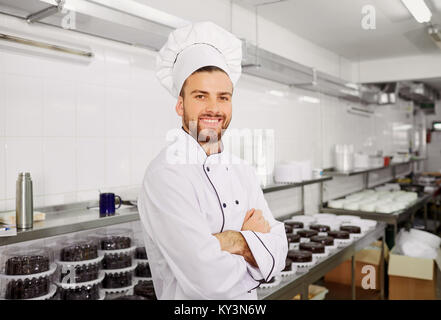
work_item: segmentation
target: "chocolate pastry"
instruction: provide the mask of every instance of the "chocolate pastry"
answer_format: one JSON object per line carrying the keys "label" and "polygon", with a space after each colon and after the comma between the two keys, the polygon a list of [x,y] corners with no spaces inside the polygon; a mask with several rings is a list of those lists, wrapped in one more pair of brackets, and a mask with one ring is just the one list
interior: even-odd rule
{"label": "chocolate pastry", "polygon": [[131,285],[132,285],[132,273],[130,272],[121,272],[123,273],[110,274],[106,274],[103,281],[103,288],[120,288],[127,287]]}
{"label": "chocolate pastry", "polygon": [[289,225],[285,224],[285,231],[288,235],[288,233],[292,233],[293,232],[293,228]]}
{"label": "chocolate pastry", "polygon": [[310,251],[300,250],[289,250],[287,256],[295,263],[312,262],[312,254]]}
{"label": "chocolate pastry", "polygon": [[66,272],[62,272],[60,276],[60,282],[64,281],[66,283],[71,283],[72,278],[73,276],[74,280],[72,283],[78,283],[91,281],[97,279],[99,275],[99,270],[100,270],[98,262],[94,264],[92,264],[75,266],[72,271],[74,274],[71,278],[70,273],[70,268],[68,267],[69,271],[66,270]]}
{"label": "chocolate pastry", "polygon": [[311,252],[317,254],[325,253],[325,245],[320,243],[314,242],[308,242],[306,243],[301,243],[299,247],[300,250],[310,251]]}
{"label": "chocolate pastry", "polygon": [[145,247],[138,247],[137,249],[136,247],[135,254],[135,258],[137,259],[146,260],[148,259],[147,256]]}
{"label": "chocolate pastry", "polygon": [[102,263],[104,269],[120,269],[130,267],[132,264],[132,257],[130,254],[120,253],[118,254],[105,254]]}
{"label": "chocolate pastry", "polygon": [[361,232],[361,228],[357,226],[349,225],[344,225],[346,226],[341,226],[340,229],[341,231],[345,231],[350,233],[353,234],[360,234]]}
{"label": "chocolate pastry", "polygon": [[287,239],[288,243],[299,243],[300,241],[300,237],[301,239],[300,235],[296,234],[287,234]]}
{"label": "chocolate pastry", "polygon": [[49,270],[49,257],[40,255],[23,255],[19,256],[16,256],[8,259],[6,263],[5,273],[8,275],[28,275],[32,274],[41,273]]}
{"label": "chocolate pastry", "polygon": [[333,246],[334,244],[334,238],[329,236],[314,236],[310,238],[311,242],[315,242],[320,243],[326,246]]}
{"label": "chocolate pastry", "polygon": [[296,221],[286,221],[288,222],[284,222],[284,224],[290,226],[294,229],[300,229],[304,227],[304,224],[302,222]]}
{"label": "chocolate pastry", "polygon": [[330,231],[330,227],[326,225],[317,224],[313,224],[312,226],[311,224],[309,228],[312,230],[315,230],[319,232],[326,232]]}
{"label": "chocolate pastry", "polygon": [[134,290],[134,294],[137,295],[144,297],[150,300],[157,300],[153,284],[153,281],[149,280],[142,280],[144,281],[139,281],[137,285],[135,285]]}
{"label": "chocolate pastry", "polygon": [[135,276],[138,277],[150,278],[152,275],[151,276],[151,271],[148,263],[139,263],[136,268],[135,271]]}
{"label": "chocolate pastry", "polygon": [[90,286],[83,286],[75,288],[69,289],[67,289],[59,287],[57,291],[57,294],[60,300],[98,300],[99,298],[99,288],[97,284]]}
{"label": "chocolate pastry", "polygon": [[350,235],[349,232],[345,231],[329,231],[328,234],[328,236],[333,237],[335,239],[350,239]]}
{"label": "chocolate pastry", "polygon": [[45,295],[49,292],[50,282],[48,276],[42,277],[29,279],[19,280],[15,280],[8,282],[6,290],[5,299],[29,299]]}
{"label": "chocolate pastry", "polygon": [[116,250],[121,249],[130,248],[131,244],[131,240],[130,237],[114,236],[108,236],[110,237],[102,238],[101,241],[101,249],[104,250]]}
{"label": "chocolate pastry", "polygon": [[60,261],[81,261],[94,259],[98,257],[98,248],[96,245],[86,242],[80,243],[75,244],[62,248],[60,255]]}
{"label": "chocolate pastry", "polygon": [[299,230],[298,229],[297,234],[304,238],[311,238],[313,236],[318,235],[318,231],[314,230],[310,230],[302,229],[303,230]]}
{"label": "chocolate pastry", "polygon": [[287,257],[285,263],[285,269],[281,270],[284,271],[291,271],[292,269],[292,261],[293,263],[292,259],[291,259]]}

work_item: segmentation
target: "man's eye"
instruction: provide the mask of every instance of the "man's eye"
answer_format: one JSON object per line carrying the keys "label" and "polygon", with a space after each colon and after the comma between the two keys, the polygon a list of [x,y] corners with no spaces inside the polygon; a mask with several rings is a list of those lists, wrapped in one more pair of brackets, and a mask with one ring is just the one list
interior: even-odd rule
{"label": "man's eye", "polygon": [[203,95],[196,95],[195,98],[198,99],[202,99],[206,97]]}
{"label": "man's eye", "polygon": [[224,101],[229,101],[229,97],[225,96],[219,98]]}

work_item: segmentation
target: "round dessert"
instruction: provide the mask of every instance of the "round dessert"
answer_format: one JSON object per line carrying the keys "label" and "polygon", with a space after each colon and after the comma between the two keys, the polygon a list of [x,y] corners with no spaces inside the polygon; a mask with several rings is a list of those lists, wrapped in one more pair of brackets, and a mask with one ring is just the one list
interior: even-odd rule
{"label": "round dessert", "polygon": [[135,253],[135,257],[136,259],[147,260],[147,255],[145,247],[138,247],[137,249],[136,247]]}
{"label": "round dessert", "polygon": [[40,277],[38,278],[27,279],[21,280],[16,280],[8,282],[6,290],[5,299],[29,299],[34,298],[48,294],[50,285],[49,277]]}
{"label": "round dessert", "polygon": [[325,245],[321,243],[315,242],[308,242],[306,243],[301,243],[299,247],[300,250],[310,251],[311,253],[318,254],[325,253]]}
{"label": "round dessert", "polygon": [[111,274],[106,274],[103,281],[103,288],[109,289],[118,288],[123,288],[132,285],[132,272],[123,272],[119,273]]}
{"label": "round dessert", "polygon": [[136,284],[133,291],[135,295],[136,295],[144,297],[150,300],[157,300],[153,284],[153,281],[149,280],[144,280],[146,281],[139,281],[137,285]]}
{"label": "round dessert", "polygon": [[[97,279],[99,275],[100,265],[97,263],[93,264],[73,266],[68,266],[68,271],[60,273],[60,282],[69,283],[78,283],[91,281]],[[71,271],[73,273],[71,276]]]}
{"label": "round dessert", "polygon": [[102,265],[104,269],[120,269],[130,267],[132,264],[132,256],[129,254],[119,253],[121,254],[105,254],[103,259],[102,261]]}
{"label": "round dessert", "polygon": [[8,259],[6,262],[5,274],[10,275],[28,275],[32,274],[41,273],[49,270],[49,257],[41,255],[18,255]]}
{"label": "round dessert", "polygon": [[300,235],[296,234],[287,234],[287,239],[288,243],[299,243],[300,241],[300,237],[301,239]]}
{"label": "round dessert", "polygon": [[291,271],[292,269],[292,261],[293,263],[292,259],[291,259],[287,257],[285,263],[285,268],[281,271]]}
{"label": "round dessert", "polygon": [[285,221],[284,224],[290,226],[294,229],[300,229],[304,228],[304,226],[303,222],[297,221]]}
{"label": "round dessert", "polygon": [[335,239],[350,239],[350,233],[346,231],[329,231],[328,234],[328,236],[333,237]]}
{"label": "round dessert", "polygon": [[360,234],[361,232],[361,228],[357,226],[349,225],[345,225],[340,227],[340,230],[343,231],[349,232],[351,234]]}
{"label": "round dessert", "polygon": [[60,261],[81,261],[94,259],[98,257],[98,246],[90,242],[85,241],[83,242],[79,242],[65,247],[61,249],[60,254]]}
{"label": "round dessert", "polygon": [[318,235],[318,231],[314,230],[307,230],[304,229],[297,231],[297,234],[301,236],[299,237],[306,238],[311,238],[313,236]]}
{"label": "round dessert", "polygon": [[109,237],[102,238],[101,241],[101,249],[104,250],[114,250],[130,248],[131,244],[131,239],[130,237],[118,236],[107,236]]}
{"label": "round dessert", "polygon": [[96,283],[95,285],[83,286],[75,288],[69,289],[67,289],[59,287],[57,291],[57,294],[60,300],[97,300],[100,298],[99,295],[99,287]]}
{"label": "round dessert", "polygon": [[330,231],[330,227],[327,225],[318,224],[317,224],[310,225],[309,229],[314,230],[320,232],[326,232]]}
{"label": "round dessert", "polygon": [[293,228],[290,226],[285,224],[285,231],[288,235],[288,233],[292,233],[293,232]]}
{"label": "round dessert", "polygon": [[321,243],[322,244],[326,246],[333,246],[334,244],[334,238],[329,236],[314,236],[310,238],[311,242]]}
{"label": "round dessert", "polygon": [[135,271],[135,276],[138,277],[149,278],[153,275],[151,275],[151,271],[148,263],[139,263],[136,268]]}
{"label": "round dessert", "polygon": [[291,262],[295,263],[312,262],[312,254],[310,251],[300,250],[289,250],[287,256],[293,261]]}

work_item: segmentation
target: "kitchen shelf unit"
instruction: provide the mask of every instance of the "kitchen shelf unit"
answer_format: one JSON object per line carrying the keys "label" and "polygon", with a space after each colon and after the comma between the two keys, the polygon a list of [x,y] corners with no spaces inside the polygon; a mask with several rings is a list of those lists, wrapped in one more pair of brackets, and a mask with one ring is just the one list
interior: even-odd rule
{"label": "kitchen shelf unit", "polygon": [[309,285],[317,281],[327,273],[335,268],[345,261],[351,258],[351,291],[352,299],[356,300],[355,273],[355,254],[380,238],[382,242],[381,247],[380,272],[380,298],[384,300],[384,274],[385,270],[384,263],[384,244],[386,223],[380,221],[376,227],[361,238],[355,241],[348,246],[335,252],[314,266],[305,273],[282,278],[281,283],[275,287],[264,289],[259,289],[258,294],[258,298],[262,300],[292,299],[295,295],[300,294],[302,300],[308,299],[308,289]]}

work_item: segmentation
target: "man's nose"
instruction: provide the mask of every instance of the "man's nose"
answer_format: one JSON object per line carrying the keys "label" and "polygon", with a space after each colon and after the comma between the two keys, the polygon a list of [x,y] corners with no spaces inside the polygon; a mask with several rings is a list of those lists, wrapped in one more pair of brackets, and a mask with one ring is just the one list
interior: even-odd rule
{"label": "man's nose", "polygon": [[210,97],[209,97],[208,101],[207,99],[206,111],[211,111],[209,112],[217,113],[219,111],[219,107],[216,98]]}

